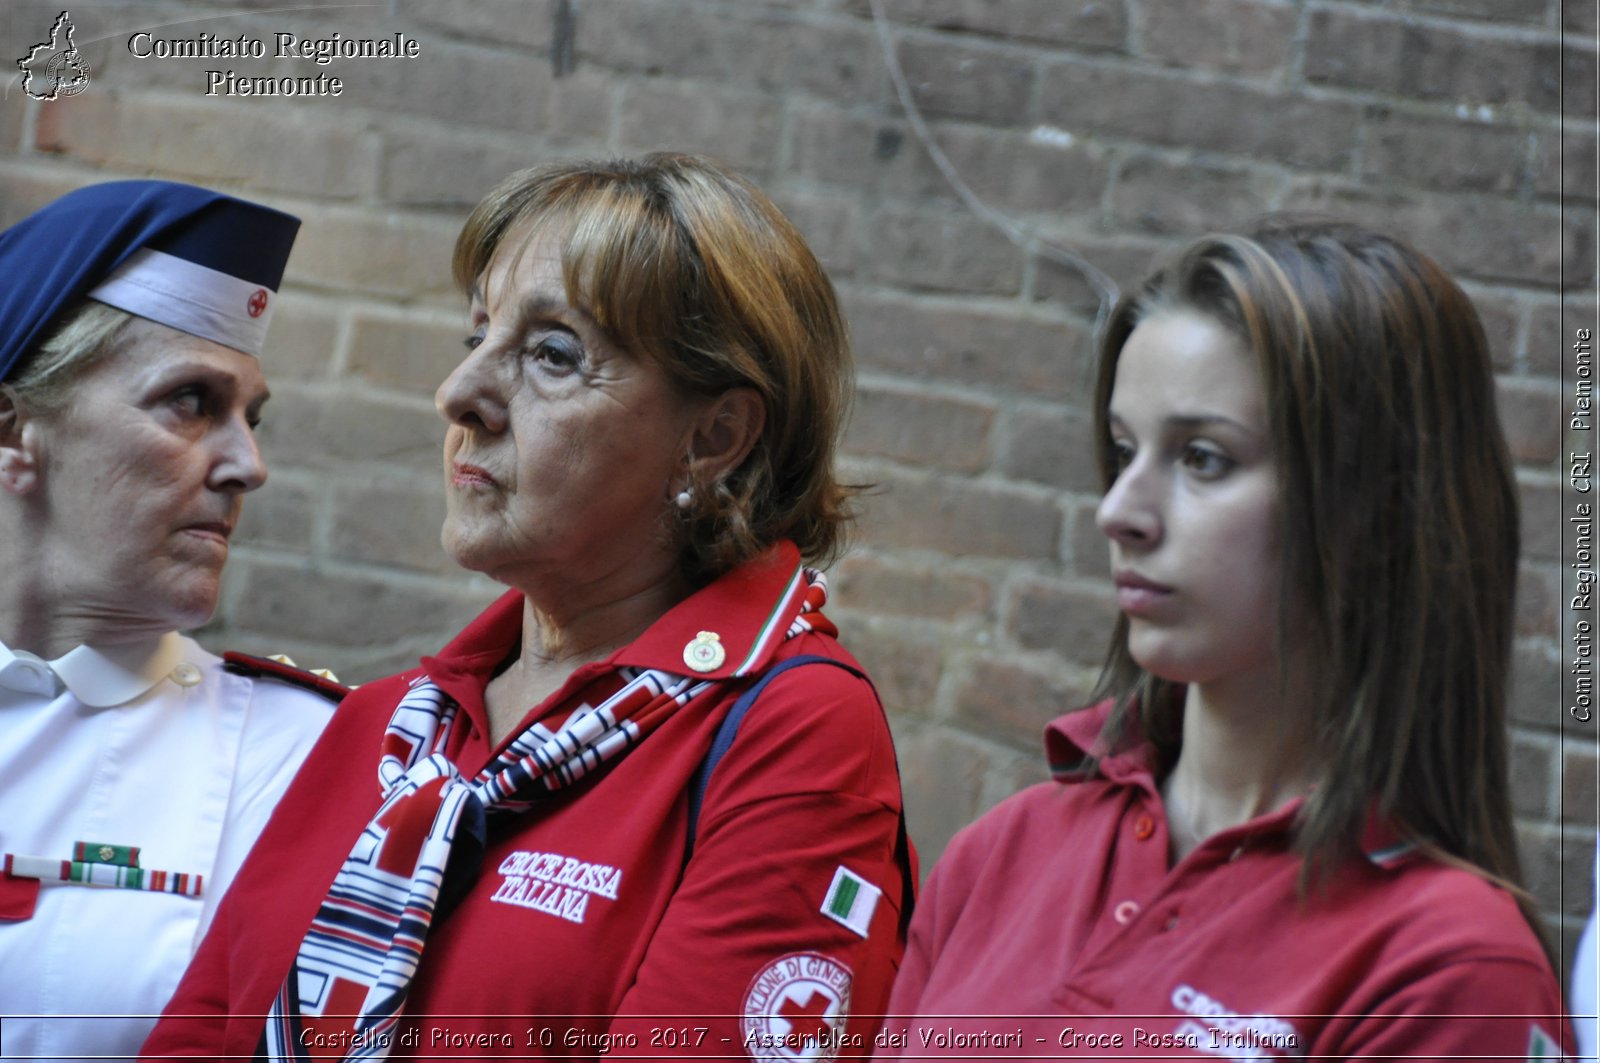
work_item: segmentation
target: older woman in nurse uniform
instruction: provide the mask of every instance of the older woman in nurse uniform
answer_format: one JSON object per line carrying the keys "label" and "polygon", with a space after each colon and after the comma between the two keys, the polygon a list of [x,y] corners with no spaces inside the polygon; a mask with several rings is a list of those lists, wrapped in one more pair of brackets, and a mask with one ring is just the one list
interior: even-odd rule
{"label": "older woman in nurse uniform", "polygon": [[55,201],[0,235],[0,662],[0,1010],[6,1054],[47,1059],[119,1056],[134,1052],[177,982],[234,872],[330,713],[326,696],[237,672],[178,632],[210,618],[244,496],[267,478],[254,433],[268,395],[258,355],[299,220],[283,213],[189,185],[127,180],[88,187]]}

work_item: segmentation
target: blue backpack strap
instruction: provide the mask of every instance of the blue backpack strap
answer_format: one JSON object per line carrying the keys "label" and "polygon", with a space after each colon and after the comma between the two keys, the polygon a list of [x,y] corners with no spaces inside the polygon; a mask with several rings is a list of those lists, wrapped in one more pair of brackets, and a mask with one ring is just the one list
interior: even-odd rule
{"label": "blue backpack strap", "polygon": [[[867,676],[851,664],[825,656],[810,654],[787,659],[776,664],[740,695],[718,728],[708,752],[690,781],[688,816],[683,865],[687,866],[696,844],[698,823],[705,793],[714,769],[731,747],[743,719],[769,683],[786,670],[805,664],[827,664],[844,670],[872,686]],[[903,938],[909,926],[917,885],[915,868],[906,827],[903,804],[898,816],[895,858],[902,875],[900,932]]]}

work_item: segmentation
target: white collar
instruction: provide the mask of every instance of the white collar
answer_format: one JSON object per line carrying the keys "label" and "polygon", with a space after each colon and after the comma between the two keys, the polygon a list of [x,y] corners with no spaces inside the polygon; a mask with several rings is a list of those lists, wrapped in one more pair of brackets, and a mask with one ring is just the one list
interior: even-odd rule
{"label": "white collar", "polygon": [[[103,647],[83,645],[52,661],[45,661],[25,651],[13,651],[0,642],[0,685],[30,693],[54,694],[63,687],[82,703],[92,708],[106,708],[126,703],[142,695],[171,674],[184,655],[185,639],[174,631],[155,639]],[[43,672],[40,665],[47,665],[51,672]]]}

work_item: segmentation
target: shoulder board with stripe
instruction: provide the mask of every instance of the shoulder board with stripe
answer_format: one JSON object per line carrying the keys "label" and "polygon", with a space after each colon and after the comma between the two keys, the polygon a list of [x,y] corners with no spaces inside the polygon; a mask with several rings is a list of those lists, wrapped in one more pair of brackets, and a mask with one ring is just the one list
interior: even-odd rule
{"label": "shoulder board with stripe", "polygon": [[277,659],[229,651],[222,654],[225,669],[230,672],[255,678],[275,679],[317,693],[336,703],[340,702],[353,689],[339,682],[336,676],[326,670],[312,671],[300,668],[287,658]]}

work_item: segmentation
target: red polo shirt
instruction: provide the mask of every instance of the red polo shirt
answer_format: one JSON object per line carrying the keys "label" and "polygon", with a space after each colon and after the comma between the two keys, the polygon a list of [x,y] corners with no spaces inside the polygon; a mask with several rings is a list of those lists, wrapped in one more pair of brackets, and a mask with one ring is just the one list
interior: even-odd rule
{"label": "red polo shirt", "polygon": [[[889,731],[869,686],[843,669],[812,663],[776,677],[750,711],[706,791],[693,857],[683,866],[689,783],[743,682],[680,711],[633,750],[590,780],[554,795],[526,815],[493,815],[482,874],[465,899],[432,928],[392,1052],[395,1057],[710,1055],[782,1059],[785,1045],[870,1043],[902,948],[897,928],[901,878],[894,857],[900,795]],[[250,1057],[257,1045],[266,1011],[331,880],[380,801],[376,770],[380,739],[413,672],[360,687],[342,705],[253,851],[144,1054]],[[704,631],[716,632],[727,656],[709,678],[758,674],[774,661],[809,653],[850,661],[818,613],[817,630],[783,639],[791,617],[774,612],[799,562],[793,546],[784,545],[684,601],[608,661],[583,667],[530,717],[558,725],[580,702],[595,703],[614,686],[617,667],[632,665],[685,673],[684,649]],[[422,670],[462,705],[465,721],[447,754],[469,776],[491,757],[482,692],[490,676],[519,646],[523,598],[505,595]],[[822,911],[842,868],[855,877],[852,926]]]}
{"label": "red polo shirt", "polygon": [[[886,1053],[905,1057],[1230,1058],[1529,1058],[1542,1050],[1557,1056],[1566,1033],[1558,984],[1533,933],[1509,895],[1471,873],[1440,865],[1373,833],[1366,858],[1339,868],[1326,891],[1298,892],[1301,861],[1289,848],[1294,806],[1220,833],[1171,866],[1167,822],[1151,769],[1153,749],[1145,747],[1102,761],[1102,777],[1036,786],[1002,804],[955,838],[921,895],[883,1036],[896,1042]],[[1046,734],[1052,765],[1084,759],[1109,710],[1109,703],[1059,719]]]}

